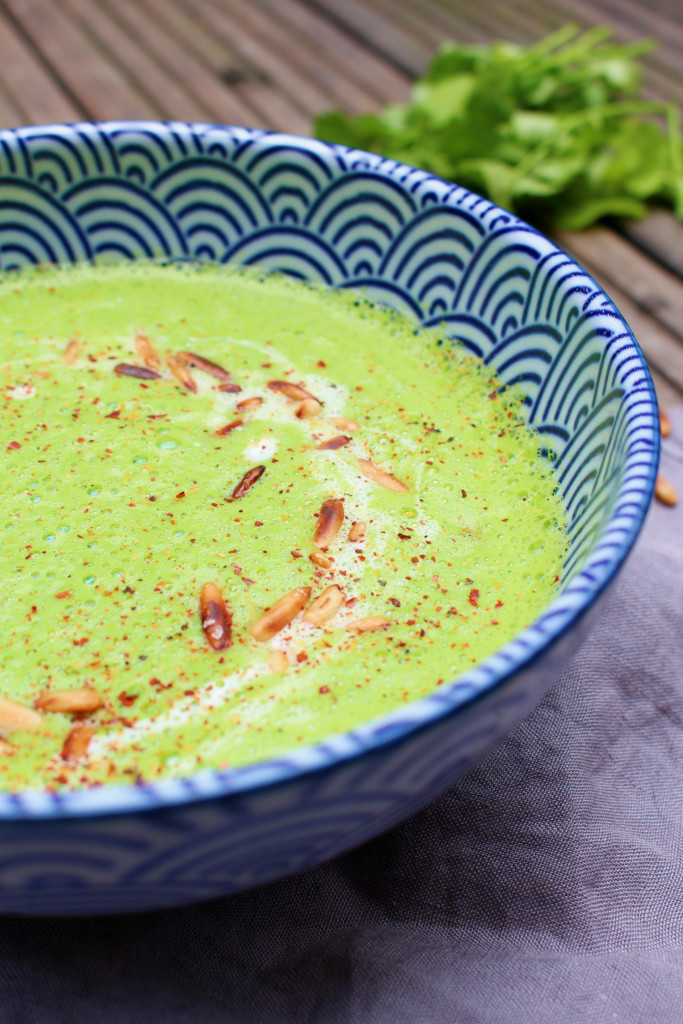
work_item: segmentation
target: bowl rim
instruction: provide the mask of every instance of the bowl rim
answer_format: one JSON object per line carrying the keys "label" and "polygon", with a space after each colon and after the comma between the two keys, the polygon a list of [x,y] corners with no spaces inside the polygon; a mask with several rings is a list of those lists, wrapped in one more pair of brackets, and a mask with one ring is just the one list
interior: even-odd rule
{"label": "bowl rim", "polygon": [[[484,215],[505,216],[511,226],[542,239],[548,251],[563,255],[605,301],[602,306],[630,353],[623,398],[630,441],[619,498],[610,519],[566,589],[554,598],[541,615],[488,658],[439,687],[438,691],[319,743],[289,751],[284,755],[241,767],[222,769],[203,768],[189,776],[127,784],[117,783],[64,791],[35,790],[0,793],[0,821],[58,821],[149,812],[274,788],[313,773],[325,772],[348,761],[358,761],[470,708],[503,686],[518,671],[528,668],[589,612],[620,570],[640,532],[653,495],[660,450],[657,399],[649,369],[631,328],[610,298],[585,269],[557,245],[530,225],[475,193],[423,171],[371,153],[294,134],[220,124],[127,120],[117,121],[59,123],[0,131],[2,145],[21,147],[27,139],[50,132],[78,144],[82,131],[94,130],[110,136],[123,132],[145,131],[164,135],[182,133],[226,133],[245,142],[256,141],[274,148],[283,146],[306,151],[353,172],[361,169],[386,180],[404,182],[409,176],[411,192],[426,186],[437,195],[439,205],[453,206],[453,192],[471,197],[470,211],[481,220]],[[633,388],[633,369],[644,375]],[[634,356],[638,366],[629,365]]]}

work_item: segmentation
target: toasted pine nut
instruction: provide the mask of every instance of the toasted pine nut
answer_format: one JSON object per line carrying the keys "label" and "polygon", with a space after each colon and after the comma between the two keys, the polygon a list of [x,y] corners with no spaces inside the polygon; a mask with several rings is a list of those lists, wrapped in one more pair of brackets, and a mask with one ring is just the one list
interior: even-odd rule
{"label": "toasted pine nut", "polygon": [[45,712],[59,712],[68,713],[93,712],[103,705],[103,699],[98,692],[89,687],[70,690],[47,690],[38,695],[34,703],[36,708]]}
{"label": "toasted pine nut", "polygon": [[263,404],[263,398],[256,396],[246,398],[240,401],[236,404],[236,410],[240,412],[245,412],[257,408]]}
{"label": "toasted pine nut", "polygon": [[65,364],[70,365],[74,363],[80,352],[81,347],[78,341],[74,340],[70,340],[63,353],[62,359]]}
{"label": "toasted pine nut", "polygon": [[235,487],[232,493],[232,500],[236,500],[244,496],[258,481],[265,472],[265,465],[258,465],[247,471],[243,477]]}
{"label": "toasted pine nut", "polygon": [[311,593],[311,587],[306,586],[294,589],[286,594],[265,611],[253,625],[251,629],[251,634],[253,638],[260,642],[269,640],[287,626],[307,604]]}
{"label": "toasted pine nut", "polygon": [[354,421],[343,417],[330,417],[330,421],[334,426],[343,431],[348,431],[352,432],[358,430],[359,428],[358,424]]}
{"label": "toasted pine nut", "polygon": [[42,716],[36,711],[24,705],[7,698],[0,696],[0,731],[8,732],[39,729],[43,721]]}
{"label": "toasted pine nut", "polygon": [[309,557],[312,563],[322,568],[326,569],[330,568],[333,563],[333,560],[325,554],[321,552],[312,552]]}
{"label": "toasted pine nut", "polygon": [[156,371],[150,368],[133,364],[123,363],[119,363],[114,368],[114,372],[118,375],[128,376],[145,380],[156,380],[161,378],[161,375]]}
{"label": "toasted pine nut", "polygon": [[655,485],[655,496],[662,504],[672,507],[678,504],[679,497],[677,492],[674,486],[658,472]]}
{"label": "toasted pine nut", "polygon": [[352,542],[362,540],[366,534],[366,523],[361,521],[355,523],[352,525],[348,535],[348,540]]}
{"label": "toasted pine nut", "polygon": [[375,616],[358,619],[353,621],[345,627],[349,630],[353,630],[357,632],[364,632],[380,630],[386,628],[391,624],[391,620],[383,616]]}
{"label": "toasted pine nut", "polygon": [[344,519],[344,509],[343,502],[339,499],[327,499],[322,504],[318,521],[313,537],[313,542],[316,546],[324,549],[328,547],[338,534]]}
{"label": "toasted pine nut", "polygon": [[280,380],[268,381],[268,388],[273,391],[283,394],[289,399],[299,401],[308,400],[312,400],[316,401],[318,405],[322,404],[308,391],[303,387],[292,382]]}
{"label": "toasted pine nut", "polygon": [[207,583],[202,586],[200,593],[200,615],[202,627],[206,638],[212,649],[217,651],[224,650],[231,645],[232,616],[217,585],[213,583]]}
{"label": "toasted pine nut", "polygon": [[171,372],[181,385],[189,391],[193,393],[197,393],[197,384],[187,368],[175,355],[167,354],[167,364]]}
{"label": "toasted pine nut", "polygon": [[271,671],[276,672],[280,672],[284,670],[288,667],[289,663],[287,656],[282,650],[276,649],[271,654],[269,658],[268,665]]}
{"label": "toasted pine nut", "polygon": [[339,435],[331,439],[316,446],[318,450],[322,451],[329,450],[335,450],[350,443],[350,438],[345,435]]}
{"label": "toasted pine nut", "polygon": [[144,334],[138,333],[135,337],[134,342],[135,348],[146,366],[152,369],[157,369],[161,364],[160,356],[154,346]]}
{"label": "toasted pine nut", "polygon": [[296,417],[300,419],[309,419],[318,415],[321,407],[319,402],[313,398],[303,400],[296,408],[295,413]]}
{"label": "toasted pine nut", "polygon": [[391,474],[383,470],[370,461],[365,459],[358,460],[360,470],[363,476],[375,483],[387,489],[398,492],[407,492],[409,488],[395,477]]}
{"label": "toasted pine nut", "polygon": [[69,732],[62,747],[61,756],[63,760],[71,762],[75,761],[86,754],[91,740],[95,734],[96,730],[93,726],[86,723],[76,724]]}
{"label": "toasted pine nut", "polygon": [[302,621],[317,625],[322,625],[334,616],[345,602],[345,596],[340,587],[335,584],[326,588],[310,605],[302,617]]}
{"label": "toasted pine nut", "polygon": [[224,383],[222,389],[232,392],[239,392],[241,389],[232,379],[231,373],[218,364],[200,355],[186,351],[177,353],[178,360],[185,365],[192,366],[205,372]]}
{"label": "toasted pine nut", "polygon": [[216,430],[216,436],[225,436],[233,430],[239,427],[243,424],[243,420],[239,418],[235,420]]}
{"label": "toasted pine nut", "polygon": [[664,438],[670,436],[672,428],[670,419],[666,411],[661,408],[659,410],[660,429],[661,435]]}

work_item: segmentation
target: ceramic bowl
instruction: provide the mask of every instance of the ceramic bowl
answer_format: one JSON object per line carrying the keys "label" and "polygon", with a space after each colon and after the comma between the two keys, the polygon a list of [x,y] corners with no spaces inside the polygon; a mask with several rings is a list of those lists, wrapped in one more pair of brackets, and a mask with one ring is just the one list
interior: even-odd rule
{"label": "ceramic bowl", "polygon": [[0,132],[0,258],[3,271],[35,263],[159,257],[265,265],[337,288],[357,288],[460,339],[506,382],[524,386],[528,421],[558,453],[557,473],[568,512],[570,545],[559,596],[531,626],[487,660],[427,697],[347,734],[281,758],[231,771],[202,771],[188,779],[60,793],[0,794],[0,911],[66,914],[130,911],[188,903],[250,887],[314,865],[370,838],[413,812],[469,771],[538,701],[574,652],[636,537],[651,497],[658,455],[657,407],[642,353],[623,319],[594,281],[551,241],[508,213],[461,187],[377,156],[302,138],[222,126],[129,122],[45,127]]}

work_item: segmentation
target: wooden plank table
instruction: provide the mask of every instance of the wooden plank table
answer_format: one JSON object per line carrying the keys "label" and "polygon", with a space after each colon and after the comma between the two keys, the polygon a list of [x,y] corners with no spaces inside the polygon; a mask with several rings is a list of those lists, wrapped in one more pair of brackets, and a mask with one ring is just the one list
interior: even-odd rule
{"label": "wooden plank table", "polygon": [[[653,33],[660,41],[659,49],[645,57],[647,96],[683,103],[683,9],[677,0],[500,0],[263,0],[0,0],[0,127],[80,119],[159,118],[233,123],[310,134],[312,117],[334,107],[356,113],[408,98],[411,80],[423,71],[438,45],[446,39],[478,43],[504,37],[527,45],[571,20],[586,27],[608,23],[624,43]],[[662,404],[683,404],[683,225],[662,209],[641,223],[600,226],[581,233],[561,233],[557,241],[580,261],[605,288],[628,319],[648,359]]]}

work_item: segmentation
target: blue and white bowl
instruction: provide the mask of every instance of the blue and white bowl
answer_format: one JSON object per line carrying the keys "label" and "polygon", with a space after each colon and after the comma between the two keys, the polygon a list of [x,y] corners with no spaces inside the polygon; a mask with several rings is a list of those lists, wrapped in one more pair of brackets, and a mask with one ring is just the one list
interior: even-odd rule
{"label": "blue and white bowl", "polygon": [[201,124],[126,122],[65,125],[0,132],[0,258],[2,271],[35,263],[159,257],[266,265],[337,288],[359,288],[428,324],[437,323],[489,363],[504,382],[523,385],[529,422],[558,452],[557,471],[569,517],[569,549],[560,594],[535,622],[496,654],[428,697],[342,736],[278,759],[231,771],[204,770],[190,778],[144,785],[107,787],[64,793],[0,794],[0,911],[25,914],[118,912],[175,905],[244,889],[311,866],[368,839],[416,810],[466,773],[534,706],[575,651],[639,531],[652,494],[658,456],[657,406],[645,361],[625,321],[593,280],[553,243],[518,219],[465,189],[378,156],[292,136]]}

